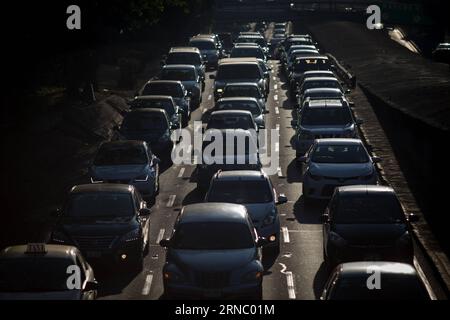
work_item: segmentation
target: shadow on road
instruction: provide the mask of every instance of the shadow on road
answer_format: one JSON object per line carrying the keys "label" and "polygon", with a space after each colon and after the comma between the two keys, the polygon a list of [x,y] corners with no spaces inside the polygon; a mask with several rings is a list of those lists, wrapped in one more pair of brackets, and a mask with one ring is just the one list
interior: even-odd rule
{"label": "shadow on road", "polygon": [[295,183],[302,182],[303,180],[303,176],[301,170],[301,169],[298,165],[296,159],[293,159],[289,164],[287,168],[287,182],[290,183]]}
{"label": "shadow on road", "polygon": [[296,220],[300,223],[305,224],[321,224],[320,217],[324,211],[324,210],[328,202],[323,202],[319,201],[310,203],[306,206],[305,205],[304,198],[305,197],[301,196],[294,205],[293,210],[294,215]]}

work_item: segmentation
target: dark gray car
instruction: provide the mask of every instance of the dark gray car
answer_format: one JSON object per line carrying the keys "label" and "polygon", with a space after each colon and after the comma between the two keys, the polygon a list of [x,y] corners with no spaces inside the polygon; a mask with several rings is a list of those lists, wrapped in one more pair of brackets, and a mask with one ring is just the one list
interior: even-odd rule
{"label": "dark gray car", "polygon": [[212,299],[231,298],[243,298],[262,299],[262,281],[263,271],[261,246],[267,243],[265,239],[259,237],[245,207],[237,204],[223,203],[203,203],[185,206],[182,210],[176,221],[172,235],[170,239],[161,241],[160,245],[167,248],[166,261],[163,268],[164,291],[166,296],[170,298],[187,298],[191,299],[200,298]]}

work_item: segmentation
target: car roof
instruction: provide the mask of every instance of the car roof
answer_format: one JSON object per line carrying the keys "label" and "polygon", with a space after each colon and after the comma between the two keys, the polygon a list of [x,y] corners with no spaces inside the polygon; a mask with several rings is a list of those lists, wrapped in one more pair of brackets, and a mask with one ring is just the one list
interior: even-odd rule
{"label": "car roof", "polygon": [[219,65],[226,65],[230,64],[241,65],[253,65],[251,64],[258,65],[259,67],[259,63],[256,58],[227,58],[219,60]]}
{"label": "car roof", "polygon": [[138,96],[132,101],[139,101],[139,100],[143,101],[150,100],[168,100],[173,101],[173,100],[172,96],[158,95],[141,95],[143,96]]}
{"label": "car roof", "polygon": [[[0,258],[28,258],[34,256],[49,258],[57,258],[70,259],[74,261],[78,251],[77,247],[64,245],[44,244],[32,244],[11,246],[4,249],[0,252]],[[45,251],[41,253],[42,248]],[[32,249],[37,247],[37,250]]]}
{"label": "car roof", "polygon": [[361,145],[362,143],[363,142],[359,139],[345,138],[327,138],[325,139],[317,139],[316,142],[319,145]]}
{"label": "car roof", "polygon": [[190,43],[192,41],[196,41],[211,42],[215,43],[215,41],[214,37],[210,36],[212,37],[207,36],[203,37],[204,36],[195,36],[190,39]]}
{"label": "car roof", "polygon": [[244,110],[218,110],[220,111],[215,111],[211,113],[211,118],[212,116],[221,115],[239,115],[252,116],[252,114],[250,111]]}
{"label": "car roof", "polygon": [[367,276],[367,270],[371,269],[375,269],[384,275],[397,275],[416,276],[417,272],[413,266],[409,264],[403,263],[394,262],[374,261],[362,261],[360,262],[352,262],[340,264],[337,268],[341,275],[348,276],[358,276],[362,275]]}
{"label": "car roof", "polygon": [[223,103],[230,102],[241,102],[239,101],[248,102],[252,102],[256,103],[258,102],[256,98],[252,97],[226,97],[218,100],[217,103],[225,102]]}
{"label": "car roof", "polygon": [[264,173],[263,171],[251,170],[237,170],[233,171],[222,171],[218,172],[214,178],[216,180],[237,181],[235,180],[255,181],[262,180],[267,181],[268,177]]}
{"label": "car roof", "polygon": [[73,187],[70,191],[70,194],[84,193],[95,192],[104,192],[109,193],[107,192],[124,193],[132,193],[134,189],[135,188],[131,185],[121,184],[99,183],[94,183],[96,184],[89,184],[77,185]]}
{"label": "car roof", "polygon": [[196,67],[194,65],[182,64],[172,64],[170,65],[165,65],[164,64],[163,69],[192,69],[196,70]]}
{"label": "car roof", "polygon": [[305,101],[305,105],[309,108],[317,108],[336,107],[347,107],[346,101],[345,103],[343,99],[319,99],[317,100],[309,100]]}
{"label": "car roof", "polygon": [[342,94],[341,90],[337,88],[312,88],[305,90],[305,94],[307,93],[324,92],[336,92],[340,94]]}
{"label": "car roof", "polygon": [[164,109],[156,108],[137,108],[129,111],[125,116],[125,117],[130,114],[140,113],[149,114],[166,114],[166,112]]}
{"label": "car roof", "polygon": [[305,79],[304,82],[308,82],[321,81],[340,81],[335,77],[309,77]]}
{"label": "car roof", "polygon": [[244,45],[235,46],[233,49],[233,50],[238,49],[247,49],[262,50],[259,45],[252,45],[244,44],[246,45],[242,44]]}
{"label": "car roof", "polygon": [[361,195],[366,194],[366,195],[375,193],[379,194],[380,193],[384,193],[394,195],[395,191],[391,187],[387,186],[375,185],[351,185],[353,186],[348,186],[338,187],[337,189],[340,196],[343,195]]}
{"label": "car roof", "polygon": [[334,77],[334,73],[330,70],[312,70],[308,71],[305,71],[303,74],[305,75],[321,73],[324,74],[332,74]]}
{"label": "car roof", "polygon": [[226,84],[225,88],[226,87],[231,86],[250,86],[259,88],[258,84],[253,82],[238,82],[234,83],[230,83]]}
{"label": "car roof", "polygon": [[179,220],[181,224],[185,223],[206,222],[238,222],[248,224],[248,216],[246,208],[243,205],[227,203],[198,203],[194,204],[188,205],[182,208]]}
{"label": "car roof", "polygon": [[151,80],[147,82],[146,85],[155,83],[158,84],[171,84],[176,85],[174,84],[181,85],[182,85],[182,83],[181,81],[173,80]]}
{"label": "car roof", "polygon": [[297,57],[296,60],[300,60],[317,59],[329,60],[329,58],[328,57],[323,55],[318,55],[320,56],[313,56],[301,57]]}
{"label": "car roof", "polygon": [[200,50],[196,47],[172,47],[169,52],[169,53],[182,52],[187,52],[196,53],[200,54]]}
{"label": "car roof", "polygon": [[252,47],[260,47],[259,44],[255,43],[245,42],[236,42],[238,43],[234,43],[234,47],[232,48],[245,47],[245,46]]}

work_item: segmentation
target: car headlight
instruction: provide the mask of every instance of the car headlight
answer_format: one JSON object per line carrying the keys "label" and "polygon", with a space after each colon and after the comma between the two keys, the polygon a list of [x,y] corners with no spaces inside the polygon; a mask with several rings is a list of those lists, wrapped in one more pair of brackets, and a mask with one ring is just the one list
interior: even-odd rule
{"label": "car headlight", "polygon": [[121,240],[123,242],[130,242],[137,241],[141,239],[141,233],[140,229],[137,229],[133,230],[124,235]]}
{"label": "car headlight", "polygon": [[242,276],[242,282],[252,282],[259,281],[261,280],[263,276],[263,272],[259,271],[260,270],[256,271],[255,270],[253,271],[248,272]]}
{"label": "car headlight", "polygon": [[273,225],[272,224],[276,222],[276,210],[274,209],[264,218],[263,222],[263,226]]}
{"label": "car headlight", "polygon": [[330,232],[329,235],[329,241],[333,243],[334,245],[339,246],[343,246],[347,245],[347,241],[341,237],[341,236],[334,232]]}
{"label": "car headlight", "polygon": [[308,176],[312,179],[316,181],[318,181],[322,179],[323,178],[319,175],[312,174],[309,170],[308,172]]}
{"label": "car headlight", "polygon": [[60,243],[65,243],[69,242],[69,241],[68,237],[62,232],[60,231],[56,231],[52,233],[51,239],[53,242]]}

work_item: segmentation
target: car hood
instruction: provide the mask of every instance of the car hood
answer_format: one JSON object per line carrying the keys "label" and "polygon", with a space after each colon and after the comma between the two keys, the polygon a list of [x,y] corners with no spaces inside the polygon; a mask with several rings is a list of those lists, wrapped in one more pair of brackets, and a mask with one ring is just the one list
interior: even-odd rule
{"label": "car hood", "polygon": [[268,203],[248,204],[244,204],[255,226],[259,226],[266,216],[270,214],[275,208],[274,202],[270,202]]}
{"label": "car hood", "polygon": [[115,179],[122,180],[122,179],[126,180],[130,180],[135,178],[143,174],[148,165],[117,165],[113,166],[91,166],[91,172],[92,176],[100,180],[106,180]]}
{"label": "car hood", "polygon": [[136,228],[138,223],[135,217],[117,218],[95,218],[83,219],[66,217],[62,221],[59,226],[58,230],[72,237],[81,236],[120,236]]}
{"label": "car hood", "polygon": [[373,245],[388,245],[392,244],[400,238],[408,230],[404,224],[339,224],[333,226],[332,231],[338,234],[350,244]]}
{"label": "car hood", "polygon": [[250,249],[228,250],[171,250],[168,259],[176,264],[184,272],[191,270],[202,272],[220,272],[234,270],[244,266],[256,259],[256,255],[257,253],[256,248],[248,248]]}
{"label": "car hood", "polygon": [[64,291],[37,292],[0,292],[0,300],[81,300],[81,290],[66,290]]}
{"label": "car hood", "polygon": [[339,178],[343,178],[356,177],[368,175],[373,172],[373,166],[370,162],[364,163],[351,163],[347,164],[325,163],[315,163],[311,162],[308,169],[312,174],[317,175],[329,177]]}

